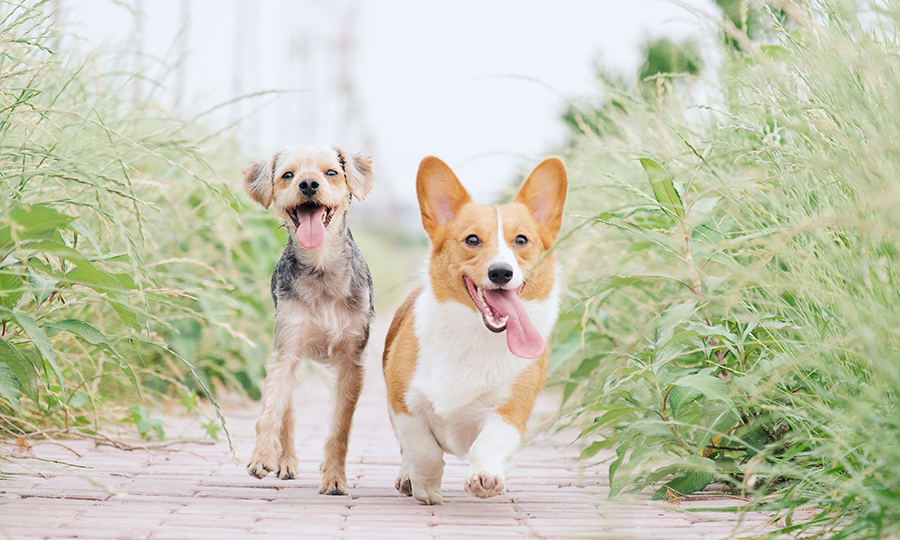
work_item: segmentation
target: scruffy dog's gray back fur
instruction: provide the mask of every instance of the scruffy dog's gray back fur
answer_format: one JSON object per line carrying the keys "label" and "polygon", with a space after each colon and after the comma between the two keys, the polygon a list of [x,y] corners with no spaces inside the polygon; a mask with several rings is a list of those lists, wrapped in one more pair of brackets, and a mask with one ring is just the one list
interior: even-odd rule
{"label": "scruffy dog's gray back fur", "polygon": [[[332,292],[349,290],[350,294],[342,299],[348,307],[354,310],[364,309],[368,300],[369,323],[374,319],[374,288],[370,271],[349,229],[349,225],[345,219],[343,226],[346,241],[342,246],[342,253],[334,259],[344,266],[331,265],[326,269],[318,269],[311,265],[304,264],[297,255],[295,245],[290,236],[281,257],[274,270],[271,280],[271,293],[276,310],[280,299],[300,301],[308,305],[314,305],[329,300],[333,301],[340,300]],[[369,325],[367,325],[365,335],[359,346],[359,350],[365,349],[369,336]]]}

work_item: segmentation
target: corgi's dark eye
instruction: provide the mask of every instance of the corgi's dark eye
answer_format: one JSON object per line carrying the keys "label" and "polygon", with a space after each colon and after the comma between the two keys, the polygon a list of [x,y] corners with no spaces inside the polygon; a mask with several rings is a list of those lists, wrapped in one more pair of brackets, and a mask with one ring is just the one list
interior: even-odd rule
{"label": "corgi's dark eye", "polygon": [[329,169],[326,173],[327,176],[332,177],[336,176],[338,174],[337,171],[333,170],[334,169]]}
{"label": "corgi's dark eye", "polygon": [[466,237],[465,242],[468,246],[472,247],[476,247],[480,245],[481,241],[478,237],[478,236],[473,234]]}
{"label": "corgi's dark eye", "polygon": [[293,173],[289,171],[290,172],[286,172],[282,175],[282,179],[287,180],[293,179],[294,175]]}
{"label": "corgi's dark eye", "polygon": [[527,245],[529,241],[524,235],[518,235],[515,240],[516,245],[521,247]]}

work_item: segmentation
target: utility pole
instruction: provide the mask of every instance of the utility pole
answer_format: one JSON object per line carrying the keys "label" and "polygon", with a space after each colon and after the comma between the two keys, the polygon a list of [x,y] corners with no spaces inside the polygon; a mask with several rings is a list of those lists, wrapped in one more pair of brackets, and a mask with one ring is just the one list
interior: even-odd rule
{"label": "utility pole", "polygon": [[190,42],[191,14],[191,0],[181,0],[180,5],[180,14],[181,26],[177,37],[175,46],[176,62],[174,73],[175,77],[172,100],[172,111],[176,114],[184,114],[187,100],[186,90],[187,68]]}
{"label": "utility pole", "polygon": [[144,4],[144,0],[133,0],[133,16],[132,39],[131,48],[134,60],[134,78],[133,82],[134,100],[135,107],[143,101],[143,87],[142,80],[144,76],[144,19],[145,15],[143,10]]}

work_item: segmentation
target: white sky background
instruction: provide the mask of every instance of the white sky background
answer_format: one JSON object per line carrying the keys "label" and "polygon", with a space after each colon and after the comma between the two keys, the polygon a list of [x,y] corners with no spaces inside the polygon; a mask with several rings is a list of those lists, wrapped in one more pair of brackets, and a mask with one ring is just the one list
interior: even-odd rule
{"label": "white sky background", "polygon": [[[353,211],[378,219],[397,219],[407,226],[419,228],[414,178],[420,159],[433,154],[450,164],[477,202],[488,204],[545,156],[564,143],[567,131],[560,119],[567,98],[596,94],[595,62],[633,79],[642,60],[640,47],[649,37],[708,38],[702,22],[679,6],[663,0],[456,0],[452,2],[377,0],[58,0],[68,29],[83,37],[86,49],[141,48],[151,60],[133,63],[164,84],[153,96],[188,117],[243,94],[271,90],[286,92],[253,98],[223,108],[209,117],[218,128],[246,116],[232,131],[245,144],[250,158],[263,158],[290,144],[333,144],[372,155],[377,182],[372,194]],[[142,38],[135,38],[137,16],[127,6],[141,10]],[[711,0],[693,0],[686,2],[713,13]],[[226,181],[239,190],[238,172]]]}

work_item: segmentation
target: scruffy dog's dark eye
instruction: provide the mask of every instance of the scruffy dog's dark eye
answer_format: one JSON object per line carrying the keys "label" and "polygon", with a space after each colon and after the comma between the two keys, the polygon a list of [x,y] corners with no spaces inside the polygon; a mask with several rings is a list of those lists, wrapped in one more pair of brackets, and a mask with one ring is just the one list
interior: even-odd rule
{"label": "scruffy dog's dark eye", "polygon": [[465,242],[468,246],[472,247],[476,247],[480,245],[481,241],[478,237],[478,236],[473,234],[466,237]]}
{"label": "scruffy dog's dark eye", "polygon": [[528,244],[529,240],[523,235],[518,235],[515,241],[517,246],[524,246]]}
{"label": "scruffy dog's dark eye", "polygon": [[326,175],[332,177],[337,175],[338,174],[337,171],[333,170],[334,169],[329,169],[326,173]]}
{"label": "scruffy dog's dark eye", "polygon": [[286,172],[282,175],[282,179],[287,180],[293,179],[294,175],[293,173],[289,171],[290,172]]}

